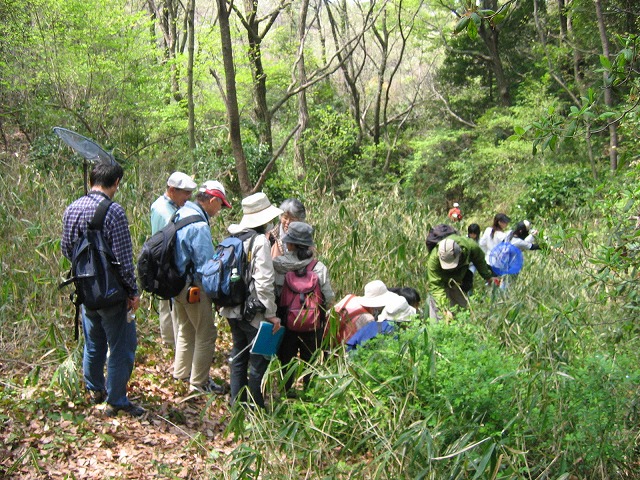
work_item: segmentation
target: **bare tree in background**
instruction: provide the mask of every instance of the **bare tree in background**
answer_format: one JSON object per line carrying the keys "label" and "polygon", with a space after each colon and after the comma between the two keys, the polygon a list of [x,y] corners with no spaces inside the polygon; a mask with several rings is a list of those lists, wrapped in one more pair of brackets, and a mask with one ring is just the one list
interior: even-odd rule
{"label": "bare tree in background", "polygon": [[162,35],[162,46],[164,53],[164,61],[170,64],[170,82],[168,88],[172,98],[176,101],[181,101],[183,97],[181,92],[179,83],[180,73],[176,57],[184,52],[188,36],[188,16],[184,7],[180,0],[147,0],[147,7],[160,30]]}
{"label": "bare tree in background", "polygon": [[[602,5],[601,0],[594,0],[596,15],[602,48],[602,54],[607,60],[611,61],[610,48],[607,32],[602,10]],[[617,169],[618,159],[617,151],[618,145],[617,122],[612,121],[608,123],[609,135],[609,147],[610,169],[614,171]],[[613,94],[611,84],[608,78],[608,71],[603,71],[604,89],[604,100],[606,105],[611,109],[614,105]]]}

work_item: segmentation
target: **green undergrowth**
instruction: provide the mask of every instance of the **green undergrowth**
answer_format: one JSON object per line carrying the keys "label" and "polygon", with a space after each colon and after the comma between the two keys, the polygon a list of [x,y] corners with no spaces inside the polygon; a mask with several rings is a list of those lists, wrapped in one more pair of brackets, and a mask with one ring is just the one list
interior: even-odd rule
{"label": "green undergrowth", "polygon": [[[488,288],[478,277],[468,311],[458,312],[452,324],[430,324],[422,311],[414,323],[400,328],[396,335],[375,339],[351,355],[340,349],[329,350],[321,361],[299,365],[299,370],[314,375],[310,388],[294,400],[280,394],[284,371],[273,361],[265,382],[271,408],[267,412],[236,409],[229,418],[226,434],[239,441],[229,454],[210,461],[215,478],[452,478],[639,478],[638,462],[640,359],[637,276],[639,233],[629,216],[637,214],[637,171],[590,190],[570,189],[570,195],[585,195],[578,201],[557,204],[551,194],[544,207],[549,216],[530,217],[539,231],[540,251],[526,252],[524,270],[503,289]],[[78,439],[92,437],[73,407],[82,393],[79,351],[72,334],[73,307],[56,285],[69,266],[60,253],[61,219],[65,206],[82,193],[82,177],[77,163],[56,162],[55,176],[31,163],[3,159],[0,181],[0,350],[3,381],[0,396],[0,417],[6,426],[11,411],[25,420],[14,435],[31,435],[28,420],[37,411],[68,411]],[[341,200],[304,193],[309,222],[315,226],[318,255],[328,267],[337,299],[348,293],[361,293],[366,282],[379,278],[389,286],[415,286],[425,301],[428,289],[424,269],[426,250],[424,242],[429,227],[444,220],[424,199],[393,187],[376,198],[356,192]],[[135,253],[149,233],[148,207],[162,190],[166,175],[151,162],[127,165],[125,179],[115,199],[124,205],[130,221]],[[133,375],[138,388],[166,381],[166,373],[150,365],[162,354],[155,329],[156,315],[151,300],[144,295],[137,315],[140,328],[139,359],[147,368],[144,378]],[[233,208],[211,222],[214,240],[222,238],[226,226],[240,219],[240,198],[232,198]],[[468,212],[474,218],[490,218],[494,212]],[[142,392],[139,396],[152,403],[158,393]],[[33,464],[43,464],[38,452],[29,451]],[[198,448],[214,449],[202,438]]]}

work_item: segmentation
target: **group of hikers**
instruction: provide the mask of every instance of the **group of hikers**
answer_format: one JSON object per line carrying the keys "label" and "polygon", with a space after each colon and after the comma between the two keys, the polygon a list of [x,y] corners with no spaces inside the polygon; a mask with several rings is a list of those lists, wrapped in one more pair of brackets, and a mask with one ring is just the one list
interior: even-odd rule
{"label": "group of hikers", "polygon": [[[305,206],[298,199],[287,199],[277,208],[262,191],[242,199],[242,219],[227,228],[230,235],[240,239],[247,261],[245,276],[249,296],[239,305],[216,306],[205,287],[208,266],[218,254],[210,231],[210,219],[226,208],[231,208],[224,186],[216,180],[207,180],[199,186],[190,175],[176,171],[168,177],[165,190],[151,206],[151,234],[161,231],[172,222],[188,219],[175,233],[175,266],[187,279],[184,287],[176,296],[159,302],[159,319],[162,342],[174,349],[173,378],[188,383],[191,392],[226,394],[225,384],[210,378],[210,371],[216,347],[217,329],[214,310],[229,323],[233,343],[230,359],[230,403],[245,402],[263,409],[265,405],[261,384],[271,358],[250,351],[262,322],[270,322],[273,334],[284,326],[284,335],[277,354],[282,365],[287,366],[297,356],[307,363],[320,348],[329,331],[328,313],[333,308],[339,321],[337,331],[331,334],[351,350],[379,334],[393,331],[396,323],[414,319],[421,302],[420,294],[411,287],[388,288],[380,279],[366,283],[363,295],[349,294],[336,303],[327,266],[317,259],[312,227],[307,223]],[[134,314],[140,303],[128,220],[122,206],[112,201],[125,172],[115,161],[94,164],[89,176],[90,191],[67,207],[63,217],[62,253],[73,262],[78,242],[85,236],[101,203],[106,205],[101,234],[114,257],[125,294],[121,300],[105,308],[91,308],[85,303],[81,309],[84,337],[83,372],[86,390],[95,404],[107,402],[106,415],[114,416],[122,411],[133,416],[143,415],[145,410],[128,399],[127,385],[133,370],[137,340]],[[481,237],[478,225],[470,225],[467,237],[451,231],[431,248],[427,261],[430,317],[438,319],[452,317],[452,306],[466,307],[475,271],[490,282],[498,281],[486,257],[493,245],[506,239],[523,249],[536,249],[528,223],[522,222],[511,232],[506,230],[511,219],[499,213]],[[301,328],[297,323],[305,306],[293,312],[291,285],[307,279],[317,294],[319,316]],[[286,396],[295,396],[295,374],[286,376]],[[460,210],[452,220],[459,221],[462,217]],[[310,381],[307,375],[302,379],[305,386]],[[310,306],[303,315],[313,310]]]}

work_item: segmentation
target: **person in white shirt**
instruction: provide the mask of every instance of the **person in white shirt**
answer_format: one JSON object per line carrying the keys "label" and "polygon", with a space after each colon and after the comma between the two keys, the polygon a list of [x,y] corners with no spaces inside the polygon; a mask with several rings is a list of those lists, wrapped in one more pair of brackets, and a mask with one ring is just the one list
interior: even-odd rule
{"label": "person in white shirt", "polygon": [[494,218],[493,224],[491,227],[487,227],[484,232],[479,241],[480,247],[485,254],[485,259],[489,264],[489,254],[494,247],[506,239],[507,233],[506,229],[511,220],[505,213],[497,213]]}
{"label": "person in white shirt", "polygon": [[539,245],[535,242],[535,237],[537,230],[533,229],[529,231],[530,223],[527,219],[518,223],[513,231],[509,234],[510,242],[522,251],[531,250],[538,250],[540,249]]}
{"label": "person in white shirt", "polygon": [[272,205],[267,196],[262,191],[242,199],[243,216],[239,224],[233,224],[228,227],[228,232],[233,235],[241,235],[252,233],[243,242],[249,265],[250,284],[248,303],[262,307],[250,310],[242,306],[222,307],[219,312],[221,316],[227,319],[230,327],[233,345],[230,357],[230,371],[231,403],[252,401],[254,405],[261,408],[265,407],[264,397],[262,391],[262,380],[270,360],[262,355],[250,353],[250,349],[262,320],[273,323],[273,333],[279,331],[281,322],[276,313],[277,306],[275,296],[275,275],[271,253],[271,245],[266,237],[267,225],[275,218],[283,214],[282,210]]}

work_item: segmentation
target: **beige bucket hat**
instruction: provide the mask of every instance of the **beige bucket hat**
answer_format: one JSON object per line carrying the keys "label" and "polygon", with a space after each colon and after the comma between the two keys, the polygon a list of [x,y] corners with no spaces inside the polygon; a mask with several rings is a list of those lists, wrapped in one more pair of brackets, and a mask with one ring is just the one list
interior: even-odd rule
{"label": "beige bucket hat", "polygon": [[389,291],[384,283],[379,280],[375,280],[365,285],[364,292],[364,296],[358,298],[358,301],[362,306],[370,308],[381,308],[386,306],[394,297],[398,297],[398,295]]}
{"label": "beige bucket hat", "polygon": [[243,216],[238,226],[242,230],[261,226],[266,224],[283,213],[282,210],[272,205],[267,196],[262,192],[258,192],[243,199],[241,203],[242,204]]}

